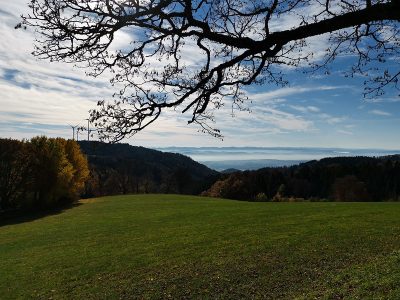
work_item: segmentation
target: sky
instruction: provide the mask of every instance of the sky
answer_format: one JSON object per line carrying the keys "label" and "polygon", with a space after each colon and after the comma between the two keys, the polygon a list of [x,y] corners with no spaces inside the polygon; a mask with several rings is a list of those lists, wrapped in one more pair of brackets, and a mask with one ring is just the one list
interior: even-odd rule
{"label": "sky", "polygon": [[[269,85],[249,87],[246,92],[252,101],[248,105],[250,112],[236,112],[233,117],[229,109],[221,110],[216,113],[216,125],[225,137],[221,140],[200,132],[196,125],[187,125],[190,115],[183,115],[178,111],[168,111],[154,124],[123,142],[148,147],[185,146],[198,147],[209,146],[222,147],[235,146],[282,147],[322,147],[400,149],[399,127],[400,123],[400,97],[390,91],[388,95],[375,99],[364,99],[362,95],[364,78],[345,78],[341,72],[353,58],[349,57],[338,58],[330,75],[318,74],[304,74],[293,69],[284,70],[290,85],[282,88]],[[15,25],[20,22],[20,15],[27,12],[27,0],[0,0],[0,82],[0,137],[9,138],[28,138],[39,135],[56,136],[71,138],[72,132],[70,125],[85,125],[89,110],[95,108],[98,100],[111,99],[114,90],[110,85],[107,76],[95,78],[87,77],[84,69],[66,63],[51,63],[37,59],[31,55],[35,34],[29,30],[14,30]],[[311,44],[317,54],[326,47],[320,38],[315,38]],[[114,47],[124,47],[128,37],[122,32],[116,40]]]}

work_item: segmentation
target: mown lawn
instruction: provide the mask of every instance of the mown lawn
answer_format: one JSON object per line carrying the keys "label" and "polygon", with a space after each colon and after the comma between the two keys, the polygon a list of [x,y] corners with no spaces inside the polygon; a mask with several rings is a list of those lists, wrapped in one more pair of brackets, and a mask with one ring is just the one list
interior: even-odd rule
{"label": "mown lawn", "polygon": [[338,299],[400,299],[400,203],[252,203],[187,196],[165,195],[112,196],[82,201],[81,205],[57,214],[26,222],[0,226],[0,299],[28,298],[53,299],[209,298]]}

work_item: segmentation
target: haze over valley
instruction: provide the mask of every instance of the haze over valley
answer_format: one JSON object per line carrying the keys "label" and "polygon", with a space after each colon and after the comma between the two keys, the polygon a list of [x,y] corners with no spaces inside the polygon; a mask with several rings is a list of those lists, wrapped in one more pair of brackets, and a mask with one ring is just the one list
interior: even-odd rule
{"label": "haze over valley", "polygon": [[362,156],[377,157],[398,154],[400,150],[374,149],[346,149],[342,148],[288,147],[157,147],[153,149],[165,152],[179,153],[191,157],[192,159],[218,171],[222,171],[227,169],[248,170],[254,170],[266,167],[274,167],[289,166],[312,160],[317,160],[329,157],[341,157]]}

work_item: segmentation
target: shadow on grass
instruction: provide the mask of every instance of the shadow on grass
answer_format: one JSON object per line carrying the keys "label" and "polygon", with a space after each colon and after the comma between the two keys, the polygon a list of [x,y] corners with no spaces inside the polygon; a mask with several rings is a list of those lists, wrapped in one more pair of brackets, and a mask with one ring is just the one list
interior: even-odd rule
{"label": "shadow on grass", "polygon": [[0,227],[8,225],[13,225],[22,223],[29,222],[45,217],[53,215],[58,215],[69,209],[82,205],[81,203],[74,203],[70,204],[61,206],[55,208],[38,211],[14,211],[0,212]]}

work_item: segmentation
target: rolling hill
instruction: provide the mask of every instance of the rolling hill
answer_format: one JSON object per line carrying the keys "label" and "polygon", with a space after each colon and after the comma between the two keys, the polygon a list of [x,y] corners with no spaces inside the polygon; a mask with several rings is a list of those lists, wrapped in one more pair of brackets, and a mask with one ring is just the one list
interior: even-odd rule
{"label": "rolling hill", "polygon": [[84,196],[89,197],[93,196],[119,194],[136,193],[165,193],[198,194],[208,188],[215,180],[219,173],[199,163],[184,155],[175,153],[167,153],[142,147],[127,145],[129,144],[112,144],[93,141],[80,141],[79,143],[82,150],[87,156],[91,169],[91,180],[87,186]]}
{"label": "rolling hill", "polygon": [[221,298],[240,299],[245,298],[282,299],[400,299],[400,224],[398,203],[255,203],[189,196],[167,195],[136,195],[107,197],[83,200],[75,207],[60,213],[27,222],[16,219],[7,223],[0,221],[0,294],[2,299],[120,299],[201,298],[216,299]]}

